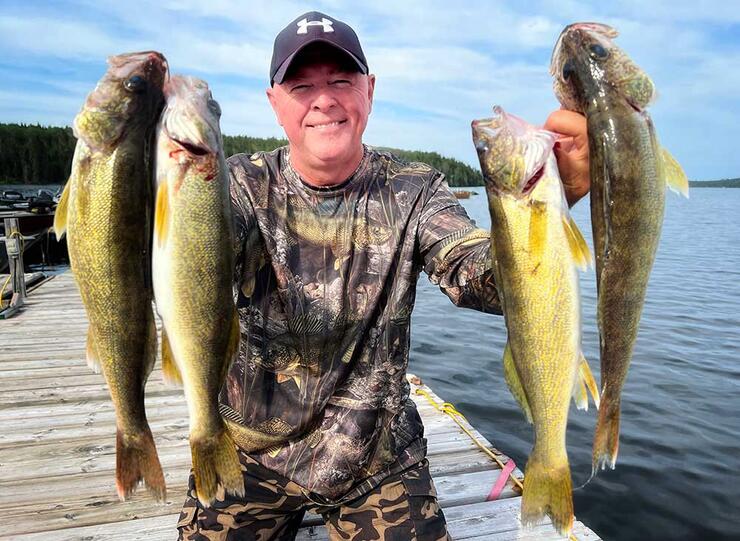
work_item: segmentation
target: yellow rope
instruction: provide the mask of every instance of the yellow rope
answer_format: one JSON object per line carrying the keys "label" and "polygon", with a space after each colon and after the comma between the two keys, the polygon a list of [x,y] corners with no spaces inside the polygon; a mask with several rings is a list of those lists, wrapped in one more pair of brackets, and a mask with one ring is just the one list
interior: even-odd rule
{"label": "yellow rope", "polygon": [[[471,433],[469,429],[461,423],[459,418],[469,424],[464,415],[457,410],[453,404],[447,402],[440,404],[433,399],[427,391],[417,388],[415,394],[424,396],[434,408],[450,416],[481,450],[489,456],[492,460],[496,462],[502,470],[504,467],[504,463],[487,447],[481,442],[478,439],[475,435]],[[509,475],[513,482],[520,489],[524,489],[522,484],[512,471]]]}
{"label": "yellow rope", "polygon": [[[10,280],[11,276],[9,275],[5,282],[0,290],[0,309],[4,308],[2,299],[5,291],[5,289],[8,284]],[[11,304],[9,300],[8,305]]]}
{"label": "yellow rope", "polygon": [[[453,404],[447,402],[440,404],[434,400],[428,392],[417,387],[414,394],[424,396],[433,407],[451,417],[456,423],[472,440],[478,447],[497,463],[502,470],[505,466],[500,459],[482,443],[461,423],[459,419],[461,419],[467,423],[470,424],[461,412],[457,410]],[[516,486],[523,491],[523,486],[519,479],[515,477],[513,471],[509,475]],[[569,536],[569,541],[578,541],[577,537],[572,532]]]}

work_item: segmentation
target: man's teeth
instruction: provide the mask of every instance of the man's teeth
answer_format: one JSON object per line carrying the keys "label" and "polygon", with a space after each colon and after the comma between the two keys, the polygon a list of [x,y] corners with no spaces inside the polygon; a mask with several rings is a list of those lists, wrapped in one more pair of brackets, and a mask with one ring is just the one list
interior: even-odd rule
{"label": "man's teeth", "polygon": [[340,124],[344,121],[334,121],[334,122],[323,124],[319,124],[312,126],[315,128],[324,128],[341,125]]}

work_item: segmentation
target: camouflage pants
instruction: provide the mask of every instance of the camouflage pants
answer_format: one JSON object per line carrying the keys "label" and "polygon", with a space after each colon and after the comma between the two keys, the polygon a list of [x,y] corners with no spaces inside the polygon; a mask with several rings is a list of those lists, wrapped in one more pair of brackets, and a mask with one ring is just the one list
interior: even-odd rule
{"label": "camouflage pants", "polygon": [[450,541],[444,516],[438,504],[435,490],[426,459],[411,468],[389,477],[373,490],[354,500],[332,507],[316,503],[314,495],[291,481],[262,466],[244,453],[239,453],[245,485],[247,500],[225,495],[221,489],[215,504],[205,509],[195,496],[193,474],[190,475],[188,494],[178,523],[179,541],[294,541],[306,510],[323,515],[331,541],[347,540],[356,541]]}

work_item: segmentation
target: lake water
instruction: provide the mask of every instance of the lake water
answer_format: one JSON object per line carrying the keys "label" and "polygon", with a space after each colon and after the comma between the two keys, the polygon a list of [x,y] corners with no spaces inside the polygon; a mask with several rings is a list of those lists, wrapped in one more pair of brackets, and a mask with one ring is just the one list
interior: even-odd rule
{"label": "lake water", "polygon": [[[740,189],[692,189],[690,201],[669,192],[661,243],[653,270],[641,325],[628,378],[623,392],[620,448],[616,471],[602,471],[589,485],[574,492],[576,516],[608,541],[693,540],[740,540]],[[503,380],[501,359],[506,336],[504,318],[456,308],[437,288],[421,278],[413,321],[410,371],[417,374],[441,396],[452,403],[498,448],[513,458],[523,469],[534,437]],[[584,413],[571,408],[567,442],[575,487],[584,483],[591,472],[591,446],[596,417],[593,408]],[[584,351],[598,379],[599,360],[594,270],[581,273]],[[489,228],[490,222],[484,190],[480,187],[478,195],[461,202],[480,227]],[[590,244],[591,232],[587,199],[574,206],[573,215]]]}

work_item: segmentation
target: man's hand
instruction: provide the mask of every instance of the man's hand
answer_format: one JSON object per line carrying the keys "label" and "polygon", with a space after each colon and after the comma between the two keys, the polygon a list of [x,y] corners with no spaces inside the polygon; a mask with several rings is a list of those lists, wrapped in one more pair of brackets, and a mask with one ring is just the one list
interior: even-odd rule
{"label": "man's hand", "polygon": [[586,194],[590,188],[588,139],[587,132],[587,123],[585,117],[578,113],[561,109],[550,114],[544,125],[545,129],[561,134],[561,138],[555,143],[555,153],[562,182],[564,186],[566,198],[570,207]]}

